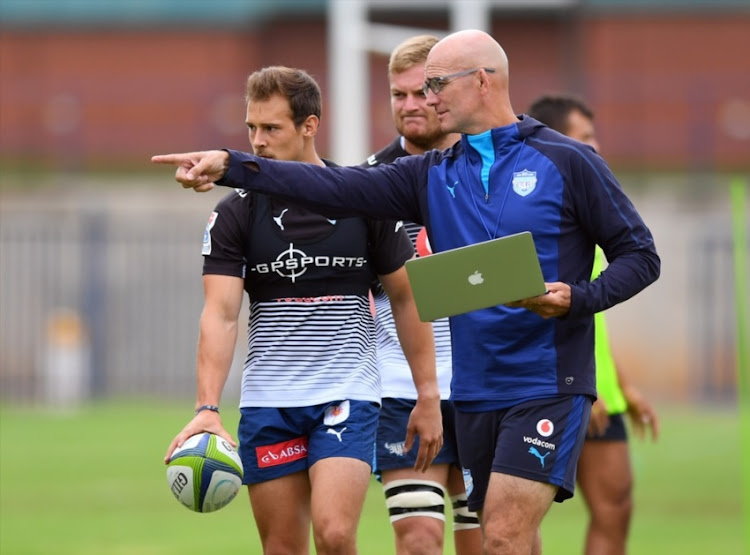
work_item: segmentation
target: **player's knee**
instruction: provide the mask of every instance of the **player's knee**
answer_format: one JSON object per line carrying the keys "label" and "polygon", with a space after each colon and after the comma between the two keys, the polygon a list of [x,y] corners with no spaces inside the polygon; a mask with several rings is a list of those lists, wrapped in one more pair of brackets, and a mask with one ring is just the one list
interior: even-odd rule
{"label": "player's knee", "polygon": [[627,527],[631,517],[633,505],[632,495],[628,492],[627,494],[622,496],[613,503],[611,507],[611,511],[614,520],[615,520],[622,526]]}
{"label": "player's knee", "polygon": [[345,553],[354,552],[356,545],[356,539],[357,523],[356,519],[341,515],[339,511],[319,510],[313,512],[312,519],[312,523],[313,537],[317,552],[322,553]]}
{"label": "player's knee", "polygon": [[483,553],[491,554],[498,553],[529,553],[533,555],[541,554],[541,537],[534,531],[531,532],[514,529],[494,529],[490,528],[484,530],[482,536],[482,540]]}
{"label": "player's knee", "polygon": [[404,518],[393,523],[393,527],[396,544],[396,552],[412,555],[431,555],[443,552],[444,528],[444,521],[437,519],[429,518]]}
{"label": "player's knee", "polygon": [[445,491],[440,483],[428,480],[404,479],[390,482],[384,486],[385,497],[391,523],[411,517],[427,517],[437,519],[444,522],[444,501]]}
{"label": "player's knee", "polygon": [[343,526],[329,525],[322,529],[314,530],[314,541],[318,552],[323,553],[353,553],[356,549],[356,533]]}
{"label": "player's knee", "polygon": [[630,514],[633,505],[632,492],[632,488],[628,485],[624,484],[616,488],[609,488],[606,495],[602,496],[601,499],[597,500],[593,508],[599,512],[614,514]]}
{"label": "player's knee", "polygon": [[632,515],[633,503],[631,495],[623,495],[600,502],[591,506],[590,510],[591,528],[602,531],[608,536],[613,537],[617,537],[627,533]]}
{"label": "player's knee", "polygon": [[480,527],[479,518],[477,513],[469,510],[467,504],[467,495],[462,493],[451,497],[453,513],[453,526],[454,532],[458,531],[474,529]]}
{"label": "player's knee", "polygon": [[626,488],[628,489],[623,491],[621,496],[616,500],[616,506],[619,512],[629,517],[632,511],[633,503],[632,492],[632,488]]}

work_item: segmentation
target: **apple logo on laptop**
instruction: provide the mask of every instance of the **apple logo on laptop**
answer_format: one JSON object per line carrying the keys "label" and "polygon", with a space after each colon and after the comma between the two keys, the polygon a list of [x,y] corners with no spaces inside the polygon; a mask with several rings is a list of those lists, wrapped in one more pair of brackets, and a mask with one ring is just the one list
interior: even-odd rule
{"label": "apple logo on laptop", "polygon": [[471,285],[477,285],[481,284],[485,281],[484,280],[481,273],[478,271],[476,271],[468,277],[468,280]]}

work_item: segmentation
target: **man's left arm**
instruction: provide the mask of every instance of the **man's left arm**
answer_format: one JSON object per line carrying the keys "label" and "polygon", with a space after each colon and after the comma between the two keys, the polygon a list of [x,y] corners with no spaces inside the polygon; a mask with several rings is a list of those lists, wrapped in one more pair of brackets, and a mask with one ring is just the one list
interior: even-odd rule
{"label": "man's left arm", "polygon": [[[545,318],[564,317],[569,318],[586,317],[607,309],[630,298],[655,281],[660,274],[660,260],[657,254],[651,232],[603,160],[592,152],[571,160],[572,171],[568,177],[573,186],[569,186],[568,191],[580,238],[576,258],[580,266],[573,270],[579,273],[578,279],[566,279],[546,284],[547,294],[511,303],[506,306],[526,308]],[[589,238],[602,247],[609,263],[607,269],[596,279],[590,282],[590,267],[586,270],[584,242]],[[593,261],[593,247],[590,253]]]}
{"label": "man's left arm", "polygon": [[425,471],[442,446],[442,418],[440,408],[440,393],[437,381],[433,330],[431,322],[422,322],[419,318],[405,267],[403,266],[393,272],[379,277],[385,291],[389,298],[399,340],[406,359],[410,367],[418,398],[409,420],[405,445],[407,449],[411,448],[415,435],[419,436],[420,444],[415,469]]}
{"label": "man's left arm", "polygon": [[632,297],[658,279],[660,272],[660,261],[651,231],[604,161],[592,152],[588,157],[581,160],[578,178],[579,187],[571,188],[575,210],[583,230],[604,250],[608,263],[607,268],[592,282],[587,274],[578,281],[570,284],[571,292],[569,317],[587,316],[607,309]]}

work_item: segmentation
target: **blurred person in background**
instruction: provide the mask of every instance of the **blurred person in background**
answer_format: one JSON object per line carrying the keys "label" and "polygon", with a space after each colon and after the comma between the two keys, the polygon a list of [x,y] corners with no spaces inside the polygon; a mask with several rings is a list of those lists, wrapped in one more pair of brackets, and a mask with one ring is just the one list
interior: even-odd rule
{"label": "blurred person in background", "polygon": [[[391,301],[399,336],[419,394],[408,425],[407,450],[416,430],[421,443],[413,465],[424,470],[441,446],[442,433],[431,324],[420,323],[403,263],[413,256],[413,246],[397,221],[376,221],[358,217],[331,219],[290,201],[237,189],[222,199],[209,218],[203,241],[205,302],[200,321],[197,367],[197,409],[194,417],[170,444],[165,459],[191,435],[207,430],[235,443],[223,427],[218,407],[233,357],[244,289],[250,298],[248,353],[243,369],[240,405],[239,446],[254,517],[265,553],[308,554],[311,523],[317,553],[356,553],[356,530],[369,484],[381,391],[377,369],[374,324],[369,305],[369,286],[378,278]],[[316,153],[315,139],[321,116],[321,94],[317,83],[303,70],[269,66],[250,75],[246,85],[246,122],[253,151],[259,157],[327,165]]]}
{"label": "blurred person in background", "polygon": [[[452,369],[451,364],[450,330],[447,318],[433,321],[438,379],[442,401],[444,439],[442,448],[425,474],[414,470],[414,454],[403,452],[403,430],[416,401],[417,394],[410,376],[409,367],[399,343],[388,296],[378,284],[374,289],[375,315],[378,345],[377,358],[383,389],[383,397],[379,420],[376,448],[375,471],[383,483],[389,515],[395,535],[396,553],[400,555],[439,554],[443,553],[446,492],[450,498],[453,512],[454,547],[457,555],[481,554],[481,532],[477,513],[468,510],[464,481],[458,457],[452,404],[449,400]],[[434,36],[420,35],[408,39],[395,48],[390,57],[388,68],[392,116],[399,135],[388,145],[368,158],[363,167],[372,167],[388,163],[407,155],[422,154],[428,150],[448,148],[460,139],[459,133],[442,133],[435,109],[427,105],[423,89],[425,61],[430,50],[439,40]],[[426,231],[422,225],[405,221],[404,226],[419,256],[430,255],[430,249]]]}
{"label": "blurred person in background", "polygon": [[[302,200],[337,213],[399,218],[425,224],[433,251],[440,252],[526,231],[532,232],[548,290],[543,295],[450,317],[453,372],[451,387],[460,457],[470,510],[479,512],[485,554],[541,554],[539,527],[553,502],[564,502],[574,494],[577,463],[588,426],[591,403],[596,399],[593,315],[634,296],[658,278],[661,266],[651,232],[604,162],[592,150],[525,115],[517,116],[510,103],[508,59],[503,49],[490,35],[478,29],[452,33],[432,47],[425,64],[424,90],[428,105],[435,108],[443,133],[461,133],[460,141],[445,151],[434,150],[375,167],[322,168],[307,164],[283,163],[232,150],[216,150],[152,156],[152,163],[176,165],[175,180],[202,193],[217,184]],[[601,245],[610,263],[593,283],[590,278],[596,244]]]}
{"label": "blurred person in background", "polygon": [[[649,428],[654,441],[658,438],[659,424],[657,413],[640,392],[629,382],[621,365],[617,364],[612,354],[604,312],[595,313],[595,351],[597,400],[592,406],[589,427],[578,465],[578,480],[590,517],[587,531],[585,550],[586,555],[620,555],[625,553],[633,505],[632,494],[633,479],[624,414],[628,414],[632,428],[639,437],[643,438]],[[584,101],[576,96],[560,94],[539,96],[530,106],[527,114],[553,129],[599,151],[599,144],[595,136],[594,113]],[[591,280],[596,279],[604,268],[604,253],[597,247]]]}

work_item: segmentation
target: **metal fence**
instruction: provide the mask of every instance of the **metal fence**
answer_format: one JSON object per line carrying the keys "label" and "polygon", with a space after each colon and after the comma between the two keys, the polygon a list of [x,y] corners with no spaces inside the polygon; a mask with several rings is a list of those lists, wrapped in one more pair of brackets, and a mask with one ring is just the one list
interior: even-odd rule
{"label": "metal fence", "polygon": [[725,402],[736,400],[738,382],[737,369],[738,364],[736,342],[750,340],[736,336],[736,301],[733,293],[735,285],[732,267],[732,239],[713,230],[696,242],[694,255],[691,260],[690,272],[695,286],[695,305],[692,312],[694,318],[692,348],[696,356],[692,359],[695,385],[702,400],[715,402]]}
{"label": "metal fence", "polygon": [[[188,399],[195,395],[195,362],[198,322],[203,300],[200,253],[205,220],[222,195],[221,191],[199,196],[163,185],[168,177],[154,184],[92,184],[76,191],[64,184],[35,192],[0,192],[0,400],[64,405],[90,398],[129,396]],[[732,264],[727,205],[719,180],[709,196],[689,199],[682,176],[675,185],[663,179],[645,182],[637,201],[656,238],[662,261],[661,280],[633,299],[616,307],[608,321],[618,357],[636,384],[659,397],[726,402],[736,396],[736,340],[735,322]],[[246,351],[246,335],[240,331],[232,371],[224,393],[224,401],[239,394],[239,372]],[[247,306],[240,317],[246,322]]]}
{"label": "metal fence", "polygon": [[[195,393],[195,350],[202,296],[200,247],[204,225],[195,210],[162,209],[155,203],[149,208],[132,206],[125,210],[116,204],[76,202],[76,209],[43,202],[10,207],[5,202],[0,213],[0,399],[68,404],[85,398],[118,395],[185,397]],[[216,196],[197,210],[206,217]]]}

